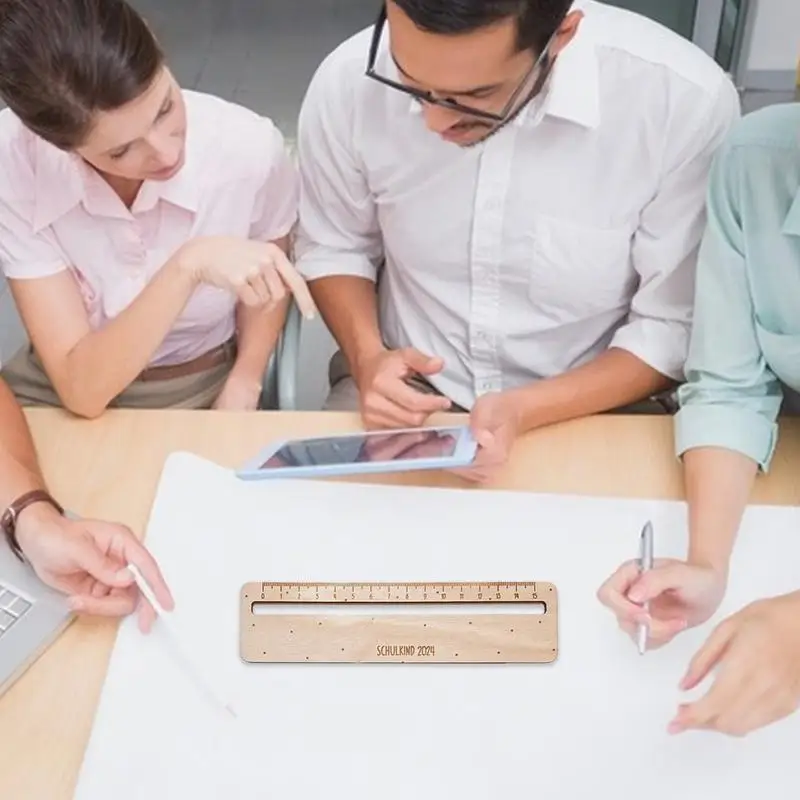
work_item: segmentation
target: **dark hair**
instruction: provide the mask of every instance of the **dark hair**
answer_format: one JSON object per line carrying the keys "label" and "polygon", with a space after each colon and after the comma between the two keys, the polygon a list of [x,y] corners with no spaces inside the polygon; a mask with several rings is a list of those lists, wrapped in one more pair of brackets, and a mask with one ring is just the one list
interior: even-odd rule
{"label": "dark hair", "polygon": [[392,0],[420,30],[438,34],[465,34],[513,18],[517,21],[517,50],[535,49],[539,52],[544,49],[569,10],[573,0]]}
{"label": "dark hair", "polygon": [[164,61],[161,49],[141,16],[123,0],[0,0],[0,97],[30,130],[61,149],[70,150],[82,144],[90,132],[96,112],[116,109],[139,97],[154,81]]}

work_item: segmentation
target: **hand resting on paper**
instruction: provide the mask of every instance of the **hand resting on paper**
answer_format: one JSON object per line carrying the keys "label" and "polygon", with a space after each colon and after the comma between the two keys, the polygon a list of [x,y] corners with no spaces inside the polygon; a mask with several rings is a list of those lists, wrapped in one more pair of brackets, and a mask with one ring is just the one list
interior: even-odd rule
{"label": "hand resting on paper", "polygon": [[[640,575],[638,561],[629,561],[622,565],[599,589],[597,598],[615,614],[621,628],[635,640],[638,624],[644,622],[649,626],[647,647],[651,649],[663,646],[684,630],[702,624],[711,618],[718,608],[726,590],[727,576],[709,567],[668,559],[655,560],[653,570]],[[645,611],[642,606],[649,601],[649,611]]]}
{"label": "hand resting on paper", "polygon": [[[126,616],[136,610],[140,596],[130,572],[125,568],[128,563],[136,565],[153,589],[156,597],[166,610],[174,608],[173,599],[155,560],[129,529],[122,525],[92,520],[73,520],[63,517],[48,505],[41,504],[27,508],[19,518],[17,533],[20,547],[36,573],[45,583],[68,596],[72,609],[81,614],[115,617]],[[149,631],[155,618],[155,611],[142,597],[139,606],[139,627],[144,633]]]}
{"label": "hand resting on paper", "polygon": [[674,734],[693,729],[709,730],[740,737],[785,718],[800,709],[800,592],[753,603],[720,624],[695,656],[681,685],[684,690],[695,689],[715,668],[717,673],[712,686],[704,696],[695,702],[681,706],[669,729]]}

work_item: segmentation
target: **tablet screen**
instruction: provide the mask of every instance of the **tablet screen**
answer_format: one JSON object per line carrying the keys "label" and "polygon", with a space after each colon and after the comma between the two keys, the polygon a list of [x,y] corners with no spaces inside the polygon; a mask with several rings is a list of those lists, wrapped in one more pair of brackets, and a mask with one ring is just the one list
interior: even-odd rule
{"label": "tablet screen", "polygon": [[261,465],[261,469],[333,465],[363,462],[379,462],[436,458],[453,456],[457,445],[457,435],[452,431],[431,429],[423,431],[382,432],[336,437],[323,437],[287,443]]}

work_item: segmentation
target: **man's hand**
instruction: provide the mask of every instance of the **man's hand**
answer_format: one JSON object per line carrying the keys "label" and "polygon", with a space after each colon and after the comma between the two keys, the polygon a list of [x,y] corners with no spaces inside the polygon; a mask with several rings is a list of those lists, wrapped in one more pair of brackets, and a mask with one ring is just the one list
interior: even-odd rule
{"label": "man's hand", "polygon": [[717,675],[712,686],[705,696],[695,702],[681,706],[668,731],[674,734],[693,729],[710,730],[733,736],[743,736],[789,716],[800,708],[800,593],[755,602],[720,624],[694,658],[680,687],[688,691],[700,684],[713,669],[717,668]]}
{"label": "man's hand", "polygon": [[215,410],[238,411],[254,411],[258,409],[262,391],[262,386],[260,382],[246,377],[237,375],[235,371],[232,371],[223,386],[213,405]]}
{"label": "man's hand", "polygon": [[478,398],[470,414],[470,427],[472,434],[478,445],[476,456],[471,467],[453,471],[467,480],[478,483],[486,483],[495,477],[497,473],[508,461],[512,447],[519,433],[521,424],[515,396],[511,392],[486,394]]}
{"label": "man's hand", "polygon": [[[37,574],[45,583],[68,596],[71,607],[78,613],[113,617],[126,616],[135,610],[140,597],[132,575],[126,568],[128,563],[135,565],[152,588],[156,597],[165,609],[172,610],[174,602],[156,562],[131,531],[122,525],[92,520],[70,520],[60,516],[50,505],[38,504],[27,508],[19,517],[17,536],[21,548]],[[144,633],[149,631],[155,618],[155,611],[145,599],[140,600],[139,626]]]}
{"label": "man's hand", "polygon": [[[711,568],[674,560],[656,560],[652,570],[640,575],[638,562],[632,561],[625,563],[598,590],[598,599],[615,614],[622,629],[635,639],[638,624],[643,622],[649,625],[648,648],[653,649],[663,646],[684,630],[704,623],[715,613],[724,596],[728,576]],[[649,613],[641,607],[645,602],[649,602]]]}
{"label": "man's hand", "polygon": [[361,413],[366,429],[421,427],[432,413],[448,410],[451,405],[449,399],[433,394],[427,394],[411,387],[405,380],[415,375],[428,376],[440,372],[443,367],[442,359],[427,356],[412,347],[394,351],[383,350],[363,363],[357,371],[356,380],[359,388]]}

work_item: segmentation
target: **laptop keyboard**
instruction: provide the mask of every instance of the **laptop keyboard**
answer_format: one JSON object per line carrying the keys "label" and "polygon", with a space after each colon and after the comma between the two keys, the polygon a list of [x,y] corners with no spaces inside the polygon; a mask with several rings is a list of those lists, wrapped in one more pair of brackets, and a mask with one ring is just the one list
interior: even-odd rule
{"label": "laptop keyboard", "polygon": [[31,603],[14,592],[9,588],[0,583],[0,638],[12,628],[31,608]]}

